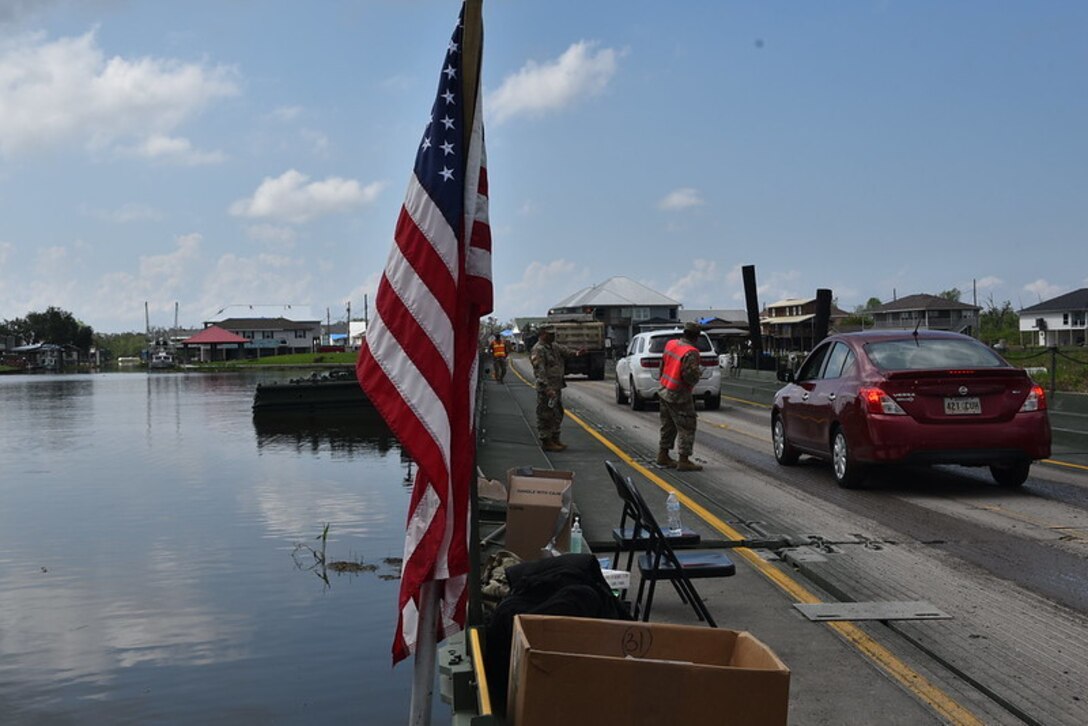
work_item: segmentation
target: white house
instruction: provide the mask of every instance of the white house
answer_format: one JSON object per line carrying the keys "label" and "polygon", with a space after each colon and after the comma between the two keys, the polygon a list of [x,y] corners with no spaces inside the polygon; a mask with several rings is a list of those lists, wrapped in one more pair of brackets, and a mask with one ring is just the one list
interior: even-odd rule
{"label": "white house", "polygon": [[1041,346],[1084,345],[1088,334],[1088,288],[1083,288],[1019,310],[1019,326],[1022,343]]}

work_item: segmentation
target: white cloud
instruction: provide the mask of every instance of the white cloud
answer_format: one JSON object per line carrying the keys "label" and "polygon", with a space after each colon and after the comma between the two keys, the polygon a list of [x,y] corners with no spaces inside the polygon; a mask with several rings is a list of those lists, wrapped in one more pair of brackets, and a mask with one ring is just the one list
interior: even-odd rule
{"label": "white cloud", "polygon": [[264,242],[272,243],[287,247],[292,247],[297,239],[297,232],[294,228],[270,224],[258,224],[245,227],[246,234],[252,239]]}
{"label": "white cloud", "polygon": [[384,182],[375,182],[363,187],[358,181],[331,176],[323,181],[308,182],[309,177],[292,168],[277,178],[266,177],[251,198],[235,201],[230,208],[230,213],[236,216],[274,219],[294,223],[303,223],[313,218],[327,214],[345,212],[374,201],[384,186]]}
{"label": "white cloud", "polygon": [[24,19],[47,10],[50,5],[61,4],[59,0],[0,0],[0,25],[8,23],[18,23]]}
{"label": "white cloud", "polygon": [[[798,291],[797,285],[802,276],[799,270],[773,271],[768,273],[757,270],[756,281],[758,303],[761,309],[767,305],[783,299],[804,298],[811,299],[815,297],[815,289],[803,293]],[[746,308],[746,298],[743,283],[742,265],[738,264],[731,268],[725,276],[726,289],[730,291],[730,298],[736,303],[738,308]]]}
{"label": "white cloud", "polygon": [[322,132],[310,129],[303,129],[299,132],[303,140],[311,149],[314,154],[320,157],[326,157],[328,154],[330,143],[328,136]]}
{"label": "white cloud", "polygon": [[226,157],[221,151],[202,151],[194,148],[188,139],[180,137],[172,137],[161,134],[153,134],[138,144],[126,150],[130,153],[149,159],[187,166],[195,166],[222,163]]}
{"label": "white cloud", "polygon": [[259,254],[253,257],[243,257],[230,252],[221,256],[210,270],[206,270],[198,308],[202,311],[203,319],[207,319],[226,305],[236,303],[260,303],[288,301],[304,305],[310,305],[310,290],[313,280],[307,260],[272,254]]}
{"label": "white cloud", "polygon": [[987,276],[974,281],[978,290],[986,290],[996,288],[1004,284],[1002,279],[995,276]]}
{"label": "white cloud", "polygon": [[0,269],[4,268],[10,254],[13,249],[13,245],[8,242],[0,242]]}
{"label": "white cloud", "polygon": [[686,187],[674,190],[661,199],[658,205],[661,210],[668,211],[678,211],[692,207],[702,205],[704,202],[699,191],[693,188]]}
{"label": "white cloud", "polygon": [[89,208],[82,208],[83,213],[103,221],[121,224],[139,221],[158,220],[162,218],[162,214],[155,208],[137,203],[125,203],[116,209],[108,210]]}
{"label": "white cloud", "polygon": [[519,115],[536,115],[563,108],[584,97],[596,95],[603,91],[617,70],[619,52],[612,49],[601,49],[593,54],[594,44],[581,41],[572,45],[556,60],[541,64],[530,60],[516,73],[506,78],[495,92],[487,95],[487,105],[495,122],[499,123]]}
{"label": "white cloud", "polygon": [[[1050,283],[1044,279],[1039,279],[1023,286],[1024,291],[1028,292],[1037,297],[1040,302],[1057,296],[1066,291],[1066,287]],[[1035,303],[1027,303],[1030,305]]]}
{"label": "white cloud", "polygon": [[119,141],[140,140],[172,131],[216,99],[237,94],[234,71],[224,66],[211,66],[150,57],[123,58],[119,56],[106,57],[93,30],[81,36],[48,41],[40,34],[23,35],[0,43],[0,153],[7,154],[68,143],[80,143],[96,149],[110,148]]}
{"label": "white cloud", "polygon": [[715,307],[714,300],[720,301],[724,295],[723,291],[725,276],[718,268],[717,263],[710,260],[696,259],[688,272],[673,283],[664,294],[678,301],[686,307]]}
{"label": "white cloud", "polygon": [[548,262],[535,261],[529,264],[519,281],[505,286],[497,302],[496,309],[505,317],[514,317],[524,315],[544,315],[549,307],[582,286],[588,278],[588,269],[579,266],[569,260],[558,259]]}
{"label": "white cloud", "polygon": [[297,106],[285,106],[274,109],[271,115],[274,119],[285,122],[294,121],[303,114],[303,107],[295,105]]}
{"label": "white cloud", "polygon": [[375,298],[382,276],[382,272],[375,272],[364,279],[363,283],[350,292],[347,299],[352,304],[352,318],[362,318],[365,314],[368,318],[374,307]]}
{"label": "white cloud", "polygon": [[51,276],[60,272],[65,268],[69,257],[67,248],[63,246],[51,246],[40,250],[36,256],[36,262],[35,262],[37,273],[43,277]]}
{"label": "white cloud", "polygon": [[142,316],[145,301],[151,313],[172,315],[174,302],[188,292],[201,264],[202,234],[192,233],[176,237],[174,250],[162,254],[141,256],[135,272],[117,271],[102,276],[98,281],[95,293],[79,307],[91,318],[111,318],[136,319]]}

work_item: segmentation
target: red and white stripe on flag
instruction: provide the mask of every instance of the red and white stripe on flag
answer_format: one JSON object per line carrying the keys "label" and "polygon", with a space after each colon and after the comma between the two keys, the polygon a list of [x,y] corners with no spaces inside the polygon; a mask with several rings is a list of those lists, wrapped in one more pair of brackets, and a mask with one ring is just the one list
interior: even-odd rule
{"label": "red and white stripe on flag", "polygon": [[[425,582],[438,581],[441,592],[435,636],[439,641],[464,628],[467,598],[469,494],[475,468],[475,431],[474,408],[477,378],[479,319],[492,310],[491,251],[483,128],[478,89],[463,86],[465,63],[479,64],[479,54],[462,52],[463,24],[459,21],[447,49],[438,89],[395,230],[393,244],[375,300],[375,308],[356,367],[361,386],[418,467],[409,507],[396,632],[392,649],[394,665],[415,651],[417,641],[432,634],[419,633],[420,592]],[[475,105],[474,114],[464,114],[464,103]],[[469,130],[464,128],[466,118],[472,119]]]}

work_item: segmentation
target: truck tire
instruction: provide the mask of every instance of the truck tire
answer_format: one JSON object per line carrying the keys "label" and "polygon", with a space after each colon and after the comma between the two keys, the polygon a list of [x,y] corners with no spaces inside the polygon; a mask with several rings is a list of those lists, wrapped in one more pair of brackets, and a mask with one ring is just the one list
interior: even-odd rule
{"label": "truck tire", "polygon": [[588,364],[588,378],[591,380],[604,380],[605,374],[605,361],[603,355],[594,355],[590,360]]}

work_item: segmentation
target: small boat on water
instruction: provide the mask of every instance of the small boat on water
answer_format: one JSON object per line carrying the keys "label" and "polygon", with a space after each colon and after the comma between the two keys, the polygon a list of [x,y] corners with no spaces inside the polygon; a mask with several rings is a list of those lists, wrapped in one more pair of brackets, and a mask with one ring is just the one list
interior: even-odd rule
{"label": "small boat on water", "polygon": [[341,410],[370,406],[370,403],[357,380],[354,369],[347,368],[321,373],[315,372],[307,377],[296,378],[284,383],[265,383],[257,385],[253,405],[254,414],[272,412],[311,412]]}
{"label": "small boat on water", "polygon": [[150,370],[161,370],[172,369],[177,365],[173,354],[165,350],[159,350],[152,353],[149,359],[148,366]]}

